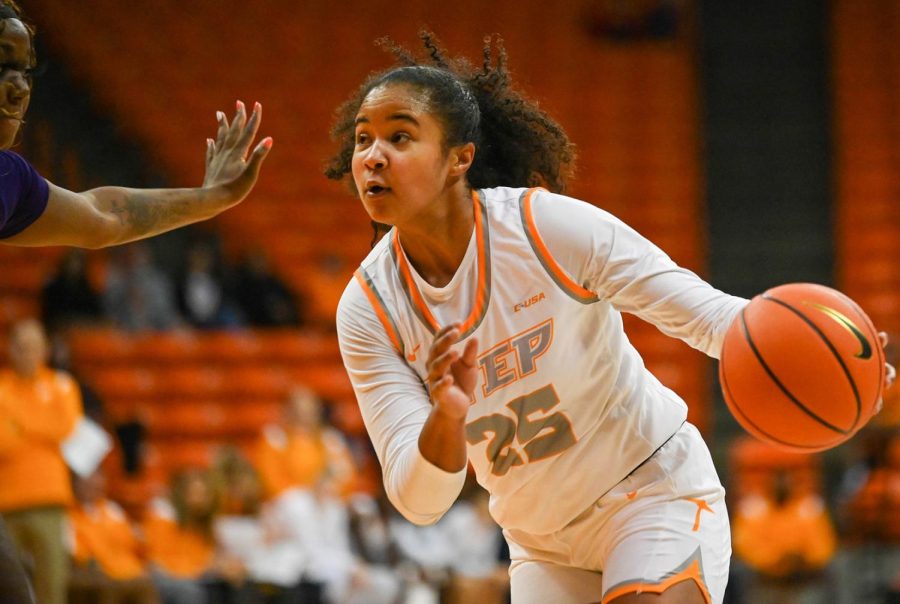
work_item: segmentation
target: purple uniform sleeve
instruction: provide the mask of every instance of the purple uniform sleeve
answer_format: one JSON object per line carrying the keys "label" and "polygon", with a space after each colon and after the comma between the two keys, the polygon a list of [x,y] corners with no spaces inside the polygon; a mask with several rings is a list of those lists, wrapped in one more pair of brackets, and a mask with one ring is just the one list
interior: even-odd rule
{"label": "purple uniform sleeve", "polygon": [[49,185],[26,160],[17,154],[9,151],[0,151],[0,239],[10,237],[21,232],[39,218],[46,208],[49,197]]}

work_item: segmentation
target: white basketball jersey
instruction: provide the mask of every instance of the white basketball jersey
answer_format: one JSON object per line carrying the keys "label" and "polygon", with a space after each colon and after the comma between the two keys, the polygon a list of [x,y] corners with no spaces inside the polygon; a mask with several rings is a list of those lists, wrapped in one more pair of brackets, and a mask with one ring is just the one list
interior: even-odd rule
{"label": "white basketball jersey", "polygon": [[[436,289],[420,278],[407,260],[394,229],[375,246],[346,290],[337,316],[341,349],[370,434],[383,467],[388,494],[401,511],[414,521],[432,521],[448,508],[460,487],[438,485],[452,481],[431,473],[437,500],[416,511],[413,490],[424,488],[408,475],[418,453],[416,440],[431,407],[425,385],[425,357],[437,331],[451,321],[461,322],[460,349],[469,338],[477,337],[480,377],[467,418],[468,455],[479,483],[491,493],[491,513],[501,526],[542,535],[561,528],[625,477],[675,433],[686,419],[686,404],[648,372],[624,333],[620,310],[634,312],[716,357],[725,331],[746,300],[725,295],[673,263],[661,251],[612,216],[582,202],[539,190],[496,188],[474,193],[475,227],[470,247],[457,273],[446,287]],[[548,215],[560,219],[535,221]]]}

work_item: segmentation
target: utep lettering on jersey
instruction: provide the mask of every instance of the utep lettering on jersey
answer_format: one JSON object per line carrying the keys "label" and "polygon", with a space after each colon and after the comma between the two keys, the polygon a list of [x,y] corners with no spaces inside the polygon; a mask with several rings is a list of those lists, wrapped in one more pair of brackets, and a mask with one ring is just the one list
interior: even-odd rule
{"label": "utep lettering on jersey", "polygon": [[[535,418],[530,417],[546,413],[558,405],[560,400],[552,383],[509,401],[505,406],[513,414],[494,413],[478,418],[466,426],[467,441],[472,445],[479,444],[491,436],[485,453],[491,462],[491,474],[504,476],[511,468],[550,457],[564,451],[577,441],[570,420],[563,414],[558,412]],[[485,398],[537,370],[537,359],[548,351],[553,339],[553,319],[551,318],[496,345],[478,358],[484,380],[482,391]],[[520,451],[513,445],[519,445]]]}

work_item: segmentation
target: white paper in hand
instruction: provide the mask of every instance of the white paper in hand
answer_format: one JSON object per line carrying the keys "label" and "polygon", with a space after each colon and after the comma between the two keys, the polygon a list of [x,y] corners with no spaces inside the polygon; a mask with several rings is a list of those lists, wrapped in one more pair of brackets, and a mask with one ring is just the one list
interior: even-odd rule
{"label": "white paper in hand", "polygon": [[81,477],[86,477],[92,474],[112,448],[112,439],[98,424],[83,416],[76,425],[72,432],[61,444],[61,451],[68,467]]}

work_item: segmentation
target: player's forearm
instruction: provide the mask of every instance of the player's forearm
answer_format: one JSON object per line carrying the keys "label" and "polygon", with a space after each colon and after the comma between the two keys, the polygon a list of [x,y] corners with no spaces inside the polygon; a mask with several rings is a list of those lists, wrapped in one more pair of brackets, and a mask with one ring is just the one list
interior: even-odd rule
{"label": "player's forearm", "polygon": [[439,407],[435,405],[424,425],[418,442],[420,450],[424,458],[437,467],[447,472],[457,472],[466,467],[467,459],[467,448],[465,436],[465,418],[450,417],[441,413]]}
{"label": "player's forearm", "polygon": [[105,238],[100,245],[115,245],[148,237],[213,217],[237,202],[222,187],[204,188],[138,189],[119,187],[101,187],[84,193],[98,212],[102,214],[108,228],[102,233],[98,233],[98,238]]}

